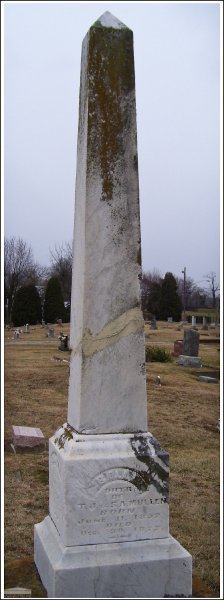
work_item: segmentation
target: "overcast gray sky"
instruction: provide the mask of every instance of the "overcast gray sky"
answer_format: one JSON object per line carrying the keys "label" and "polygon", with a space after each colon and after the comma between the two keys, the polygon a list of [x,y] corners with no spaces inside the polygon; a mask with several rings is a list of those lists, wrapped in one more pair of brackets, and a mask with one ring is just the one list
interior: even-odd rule
{"label": "overcast gray sky", "polygon": [[141,219],[143,270],[159,269],[163,276],[168,270],[181,277],[181,272],[186,265],[187,274],[202,285],[205,273],[215,271],[219,280],[220,234],[220,159],[219,155],[220,131],[219,114],[220,93],[219,82],[220,76],[219,3],[150,3],[132,2],[53,3],[4,3],[5,19],[5,237],[20,236],[32,246],[35,260],[46,266],[50,261],[50,248],[65,241],[72,241],[73,230],[81,43],[90,26],[107,9],[134,31],[134,36]]}

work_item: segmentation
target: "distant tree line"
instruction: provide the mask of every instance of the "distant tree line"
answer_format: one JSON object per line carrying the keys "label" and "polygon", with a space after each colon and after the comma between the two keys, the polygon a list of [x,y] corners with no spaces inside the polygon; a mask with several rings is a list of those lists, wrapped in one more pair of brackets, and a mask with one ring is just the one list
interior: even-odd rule
{"label": "distant tree line", "polygon": [[12,237],[4,240],[4,295],[5,323],[16,326],[23,325],[27,323],[34,324],[43,321],[52,323],[61,318],[63,322],[70,322],[71,275],[72,277],[72,254],[71,245],[67,243],[55,248],[51,253],[51,263],[50,267],[44,267],[35,262],[31,246],[21,238]]}
{"label": "distant tree line", "polygon": [[178,321],[181,319],[182,305],[181,299],[178,293],[178,287],[176,279],[171,272],[167,272],[164,278],[160,277],[156,271],[153,276],[151,273],[143,274],[141,290],[142,294],[142,308],[145,318],[150,318],[154,317],[159,320],[167,320],[170,316],[174,321]]}
{"label": "distant tree line", "polygon": [[[5,322],[16,326],[28,323],[33,324],[39,322],[43,319],[51,324],[60,318],[65,322],[70,321],[70,308],[72,273],[72,246],[67,242],[51,250],[50,267],[41,266],[34,260],[32,248],[21,237],[5,239],[4,248],[4,281],[5,303]],[[191,277],[187,277],[185,281],[185,290],[183,279],[176,276],[168,271],[163,278],[157,270],[143,272],[141,282],[141,297],[143,313],[146,319],[154,317],[160,320],[167,320],[168,317],[172,317],[174,321],[180,320],[184,297],[185,293],[185,309],[189,309],[217,307],[219,302],[219,286],[214,272],[208,273],[205,277],[205,281],[208,285],[207,289],[198,286]]]}
{"label": "distant tree line", "polygon": [[170,316],[176,321],[180,319],[184,303],[186,310],[190,310],[202,308],[219,308],[219,286],[216,280],[216,275],[213,271],[205,275],[205,282],[209,284],[207,289],[201,287],[196,284],[193,279],[189,277],[185,279],[185,286],[183,278],[177,277],[168,271],[163,278],[157,270],[142,273],[141,288],[141,292],[142,308],[145,318],[152,318],[153,316],[159,320],[165,320]]}

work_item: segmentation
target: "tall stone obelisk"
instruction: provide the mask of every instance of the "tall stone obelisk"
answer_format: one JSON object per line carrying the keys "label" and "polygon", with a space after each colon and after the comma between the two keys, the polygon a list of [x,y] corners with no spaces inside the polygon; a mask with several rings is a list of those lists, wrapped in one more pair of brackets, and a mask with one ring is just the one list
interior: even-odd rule
{"label": "tall stone obelisk", "polygon": [[140,305],[141,256],[134,66],[132,32],[107,11],[90,29],[83,43],[82,54],[76,188],[71,319],[71,357],[69,387],[68,421],[49,441],[49,516],[35,527],[35,561],[48,596],[65,598],[158,597],[191,594],[191,556],[169,535],[168,482],[169,475],[168,455],[147,430],[145,370],[144,325]]}
{"label": "tall stone obelisk", "polygon": [[72,351],[69,393],[68,422],[79,432],[91,433],[136,432],[147,431],[146,395],[144,368],[145,363],[143,321],[140,305],[141,250],[140,233],[136,117],[133,42],[132,32],[109,13],[105,13],[91,28],[83,43],[82,60],[76,191],[73,278],[71,316],[71,345]]}

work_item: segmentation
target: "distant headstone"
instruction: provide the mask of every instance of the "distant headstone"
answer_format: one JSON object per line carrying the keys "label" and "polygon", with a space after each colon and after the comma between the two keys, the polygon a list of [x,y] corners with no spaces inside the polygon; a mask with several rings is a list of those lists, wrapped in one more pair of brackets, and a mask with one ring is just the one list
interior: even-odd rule
{"label": "distant headstone", "polygon": [[174,356],[178,356],[183,354],[183,340],[176,340],[174,343],[174,353],[173,351]]}
{"label": "distant headstone", "polygon": [[20,335],[20,330],[18,329],[17,328],[14,332],[14,339],[19,339]]}
{"label": "distant headstone", "polygon": [[219,383],[219,380],[216,378],[211,377],[207,376],[200,376],[198,377],[199,381],[207,383]]}
{"label": "distant headstone", "polygon": [[192,587],[191,556],[169,533],[169,477],[168,454],[148,431],[145,364],[144,323],[141,309],[140,290],[141,266],[140,227],[133,35],[125,25],[106,11],[91,27],[83,43],[81,79],[76,191],[70,345],[71,351],[68,409],[68,422],[59,429],[49,442],[49,516],[35,526],[34,549],[35,562],[48,596],[55,598],[121,598],[164,597],[164,592],[172,597],[190,596]]}
{"label": "distant headstone", "polygon": [[69,350],[68,345],[68,335],[64,335],[62,334],[59,336],[60,342],[59,350],[63,351],[67,351]]}
{"label": "distant headstone", "polygon": [[173,321],[173,317],[168,317],[167,320],[167,322],[172,323]]}
{"label": "distant headstone", "polygon": [[46,441],[42,432],[41,429],[37,428],[21,426],[12,426],[13,436],[13,443],[15,448],[33,448],[37,446],[41,446],[46,447]]}
{"label": "distant headstone", "polygon": [[154,330],[157,330],[158,329],[156,321],[156,319],[152,319],[150,323],[150,328]]}
{"label": "distant headstone", "polygon": [[54,338],[54,329],[53,328],[49,328],[47,334],[48,337],[50,338]]}
{"label": "distant headstone", "polygon": [[45,320],[42,319],[42,321],[41,326],[44,327],[45,327]]}
{"label": "distant headstone", "polygon": [[198,356],[199,346],[199,333],[193,329],[185,329],[184,332],[183,350],[183,354],[187,356],[192,356],[196,357]]}
{"label": "distant headstone", "polygon": [[63,326],[62,319],[60,318],[58,319],[57,320],[57,324],[61,326]]}
{"label": "distant headstone", "polygon": [[196,317],[194,316],[192,316],[192,327],[195,326],[196,326]]}
{"label": "distant headstone", "polygon": [[177,360],[177,364],[178,364],[185,367],[200,367],[202,366],[202,362],[200,357],[190,356],[183,355],[179,355],[179,357]]}

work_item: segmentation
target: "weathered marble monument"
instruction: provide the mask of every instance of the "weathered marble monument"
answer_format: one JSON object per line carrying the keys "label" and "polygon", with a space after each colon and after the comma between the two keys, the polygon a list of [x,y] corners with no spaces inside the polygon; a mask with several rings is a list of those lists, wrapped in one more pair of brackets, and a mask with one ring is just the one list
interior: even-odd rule
{"label": "weathered marble monument", "polygon": [[189,596],[191,592],[191,556],[169,533],[169,478],[168,455],[148,431],[147,424],[145,366],[144,325],[140,305],[141,254],[139,205],[133,34],[125,25],[107,12],[90,28],[83,42],[82,55],[76,189],[70,346],[71,356],[67,423],[56,432],[49,442],[49,515],[35,527],[35,562],[49,598],[137,598]]}

